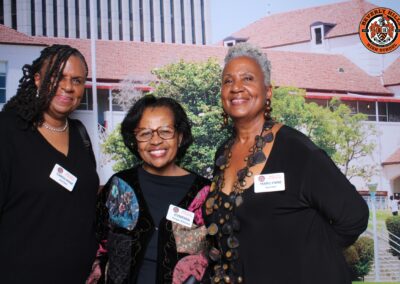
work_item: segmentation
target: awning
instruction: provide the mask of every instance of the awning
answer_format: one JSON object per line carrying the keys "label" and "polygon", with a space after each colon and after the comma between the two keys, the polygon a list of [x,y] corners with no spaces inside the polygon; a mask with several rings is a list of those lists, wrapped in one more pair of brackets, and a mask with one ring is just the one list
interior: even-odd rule
{"label": "awning", "polygon": [[305,98],[312,99],[330,100],[331,99],[335,97],[339,98],[340,100],[347,101],[358,101],[379,102],[391,102],[400,103],[400,97],[388,96],[381,96],[363,95],[350,93],[346,94],[331,94],[323,93],[311,92],[307,92]]}
{"label": "awning", "polygon": [[[116,90],[122,89],[121,88],[121,84],[119,83],[111,83],[97,82],[96,85],[97,85],[97,89]],[[135,89],[140,90],[144,92],[148,92],[153,90],[153,88],[149,86],[145,85],[135,84]],[[85,88],[92,88],[92,82],[88,81],[85,84]]]}

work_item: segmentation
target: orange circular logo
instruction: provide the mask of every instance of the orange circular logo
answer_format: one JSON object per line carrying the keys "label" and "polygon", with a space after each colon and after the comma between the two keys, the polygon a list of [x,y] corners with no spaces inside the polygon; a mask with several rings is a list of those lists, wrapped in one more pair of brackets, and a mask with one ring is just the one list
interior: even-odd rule
{"label": "orange circular logo", "polygon": [[400,38],[399,34],[400,30],[400,15],[388,8],[378,7],[367,12],[362,19],[359,26],[359,35],[362,42],[366,48],[373,52],[381,54],[389,53],[397,49],[400,44]]}

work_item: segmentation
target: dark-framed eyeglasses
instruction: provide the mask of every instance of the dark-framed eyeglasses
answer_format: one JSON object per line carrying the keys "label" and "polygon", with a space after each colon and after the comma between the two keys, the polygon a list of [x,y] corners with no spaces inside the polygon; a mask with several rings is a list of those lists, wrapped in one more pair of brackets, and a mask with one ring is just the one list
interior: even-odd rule
{"label": "dark-framed eyeglasses", "polygon": [[134,133],[135,137],[138,142],[146,142],[152,139],[154,132],[157,132],[157,134],[161,139],[166,140],[174,138],[175,132],[175,128],[170,126],[162,126],[155,129],[144,129],[146,128],[137,129]]}

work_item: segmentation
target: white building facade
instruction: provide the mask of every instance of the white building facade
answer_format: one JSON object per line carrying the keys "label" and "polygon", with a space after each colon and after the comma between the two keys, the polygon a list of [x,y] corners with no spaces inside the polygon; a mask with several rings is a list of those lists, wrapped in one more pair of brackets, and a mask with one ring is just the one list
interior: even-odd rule
{"label": "white building facade", "polygon": [[96,38],[103,40],[134,41],[157,42],[204,45],[210,43],[210,23],[209,0],[17,0],[2,0],[0,4],[0,23],[28,35],[35,36],[60,37],[86,39],[90,39],[90,2],[93,1],[97,23]]}

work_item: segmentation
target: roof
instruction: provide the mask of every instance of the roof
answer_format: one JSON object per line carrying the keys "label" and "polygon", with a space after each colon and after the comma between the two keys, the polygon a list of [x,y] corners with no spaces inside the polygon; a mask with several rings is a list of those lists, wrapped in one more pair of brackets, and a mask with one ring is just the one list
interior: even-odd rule
{"label": "roof", "polygon": [[[96,40],[96,50],[97,80],[121,80],[129,76],[141,81],[152,80],[156,78],[149,72],[155,68],[158,68],[170,63],[174,63],[183,60],[193,62],[198,62],[205,61],[210,57],[219,59],[221,64],[226,51],[225,47],[175,44],[140,42],[114,41]],[[44,43],[51,45],[57,43],[68,44],[75,47],[81,51],[90,65],[91,59],[90,40],[57,38],[51,38],[43,37],[39,39]],[[88,76],[91,77],[91,72]]]}
{"label": "roof", "polygon": [[382,86],[379,77],[370,76],[344,56],[336,55],[309,53],[268,50],[267,54],[271,61],[272,69],[272,79],[275,85],[280,86],[293,86],[306,89],[323,90],[342,92],[378,94],[390,96],[394,95],[389,90]]}
{"label": "roof", "polygon": [[399,56],[384,72],[384,83],[386,86],[393,85],[400,85],[400,58]]}
{"label": "roof", "polygon": [[258,20],[235,33],[231,36],[238,37],[248,37],[250,42],[264,48],[292,44],[302,42],[306,42],[311,40],[310,26],[317,22],[327,23],[336,25],[324,36],[330,38],[358,33],[359,22],[364,14],[377,6],[363,0],[353,0],[344,2],[337,3],[276,14],[264,17]]}
{"label": "roof", "polygon": [[[371,77],[342,55],[336,55],[267,50],[267,54],[272,63],[272,80],[275,86],[293,86],[306,89],[310,91],[338,93],[350,93],[386,96],[390,97],[394,95],[387,89],[383,87],[378,77]],[[101,82],[117,82],[128,77],[144,82],[156,79],[151,73],[152,69],[183,60],[193,62],[206,61],[209,57],[216,58],[221,65],[228,48],[220,46],[208,46],[160,43],[118,41],[96,40],[96,50],[97,60],[96,64],[97,80]],[[41,37],[33,37],[32,41],[40,45],[63,44],[68,44],[81,50],[90,66],[91,58],[90,40],[82,39],[76,39]],[[14,43],[26,43],[28,35],[18,38],[14,38]],[[11,29],[0,29],[0,43],[3,43],[3,32]],[[93,75],[89,71],[89,78]]]}
{"label": "roof", "polygon": [[0,42],[4,44],[8,44],[27,45],[44,45],[35,39],[35,38],[22,33],[15,30],[6,26],[0,24]]}
{"label": "roof", "polygon": [[382,166],[388,165],[399,164],[400,164],[400,148],[398,148],[395,152],[390,155],[382,164]]}

